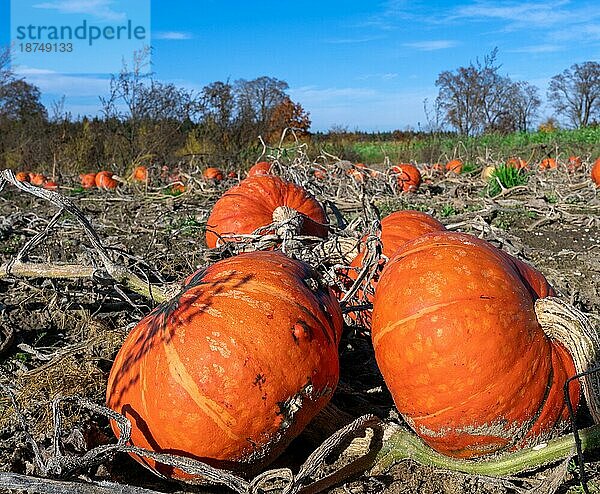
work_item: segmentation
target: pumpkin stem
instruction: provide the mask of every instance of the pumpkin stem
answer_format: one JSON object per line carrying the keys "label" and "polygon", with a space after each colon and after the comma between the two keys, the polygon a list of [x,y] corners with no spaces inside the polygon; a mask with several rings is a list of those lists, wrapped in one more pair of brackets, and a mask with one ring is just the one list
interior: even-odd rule
{"label": "pumpkin stem", "polygon": [[[549,338],[557,340],[563,344],[572,356],[577,374],[584,373],[600,366],[600,335],[583,313],[560,299],[555,297],[547,297],[535,300],[535,309],[538,321],[544,332]],[[590,412],[595,423],[600,423],[600,375],[594,371],[582,377],[582,389]]]}
{"label": "pumpkin stem", "polygon": [[[474,475],[483,475],[495,477],[509,476],[528,471],[532,471],[570,457],[574,454],[575,442],[572,434],[567,434],[538,445],[487,459],[481,459],[476,461],[452,458],[441,454],[435,451],[428,446],[413,433],[397,425],[388,423],[384,426],[383,441],[383,447],[378,451],[369,475],[380,475],[399,462],[405,460],[410,459],[421,464]],[[583,451],[590,451],[600,447],[600,426],[596,425],[579,431]]]}

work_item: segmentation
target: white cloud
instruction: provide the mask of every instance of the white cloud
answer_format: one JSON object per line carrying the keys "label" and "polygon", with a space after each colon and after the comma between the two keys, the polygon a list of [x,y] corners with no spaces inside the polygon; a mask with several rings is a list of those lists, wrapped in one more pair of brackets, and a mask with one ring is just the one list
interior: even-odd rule
{"label": "white cloud", "polygon": [[382,36],[358,36],[360,37],[348,38],[340,38],[326,39],[325,42],[331,44],[355,44],[368,42],[381,39],[384,37]]}
{"label": "white cloud", "polygon": [[97,98],[108,93],[110,81],[110,78],[102,78],[95,76],[88,76],[68,75],[62,74],[48,70],[38,69],[27,67],[19,67],[16,72],[20,75],[23,75],[28,82],[38,87],[43,94],[56,95],[66,95],[69,97],[92,97]]}
{"label": "white cloud", "polygon": [[455,41],[449,40],[430,40],[428,41],[422,41],[418,42],[406,43],[403,46],[416,49],[422,51],[432,51],[452,48],[457,46],[459,44]]}
{"label": "white cloud", "polygon": [[507,50],[507,52],[518,53],[527,53],[531,54],[544,53],[551,53],[560,51],[565,50],[563,46],[556,44],[541,44],[537,45],[522,46],[518,48]]}
{"label": "white cloud", "polygon": [[188,40],[194,38],[190,33],[177,31],[164,31],[162,32],[157,32],[152,34],[153,39],[172,40]]}
{"label": "white cloud", "polygon": [[399,73],[394,73],[391,72],[387,73],[377,73],[361,75],[356,77],[357,80],[361,80],[378,79],[386,81],[392,80],[398,77]]}
{"label": "white cloud", "polygon": [[596,40],[600,38],[598,27],[600,20],[600,10],[594,2],[575,2],[568,0],[561,0],[514,2],[507,2],[501,5],[487,0],[481,0],[471,4],[456,8],[449,18],[453,20],[462,20],[483,21],[490,20],[501,21],[505,23],[503,29],[508,32],[522,30],[544,30],[545,37],[552,40],[565,39],[585,39],[591,34]]}
{"label": "white cloud", "polygon": [[33,5],[37,9],[55,10],[65,14],[83,14],[93,16],[106,21],[122,21],[126,19],[126,14],[123,12],[119,12],[113,9],[114,0],[54,0]]}

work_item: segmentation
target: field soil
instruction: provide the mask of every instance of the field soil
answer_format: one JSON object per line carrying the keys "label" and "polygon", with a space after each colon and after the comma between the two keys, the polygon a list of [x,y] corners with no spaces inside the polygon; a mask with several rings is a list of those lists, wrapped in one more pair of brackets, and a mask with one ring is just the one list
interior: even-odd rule
{"label": "field soil", "polygon": [[[76,219],[67,212],[53,221],[58,209],[46,202],[8,186],[0,195],[0,265],[11,261],[34,235],[47,230],[47,235],[26,255],[29,263],[67,263],[99,267],[93,278],[71,279],[0,277],[0,383],[4,386],[0,402],[0,472],[35,473],[33,452],[22,431],[24,423],[44,455],[50,454],[53,428],[50,404],[55,397],[78,395],[103,404],[107,375],[116,352],[131,326],[155,305],[149,300],[114,284],[104,271],[98,257]],[[476,172],[463,175],[427,175],[418,194],[399,193],[387,177],[368,179],[361,185],[345,175],[344,166],[334,163],[328,180],[316,182],[309,169],[296,164],[279,172],[306,185],[321,201],[334,203],[339,213],[354,224],[359,235],[368,223],[363,220],[365,198],[376,206],[382,216],[398,209],[417,209],[430,213],[451,229],[477,235],[540,269],[563,298],[585,313],[600,315],[600,193],[587,178],[586,169],[571,176],[562,170],[532,173],[527,186],[509,189],[492,199],[485,195],[485,185]],[[215,257],[204,246],[204,228],[211,205],[235,180],[217,184],[190,179],[190,190],[181,196],[166,195],[163,190],[124,185],[118,192],[86,191],[65,187],[60,191],[81,210],[117,262],[155,283],[178,281]],[[454,473],[405,460],[378,477],[359,472],[327,490],[338,493],[415,493],[498,494],[524,492],[581,492],[574,461],[502,479]],[[375,363],[369,333],[362,327],[347,325],[341,345],[341,381],[332,403],[353,418],[368,413],[402,424]],[[160,492],[223,492],[222,488],[193,487],[162,481],[122,454],[82,473],[83,478],[116,482]],[[63,442],[66,451],[80,455],[89,448],[114,440],[106,418],[69,404],[65,409]],[[273,466],[296,469],[326,436],[323,428],[301,434]],[[585,459],[592,492],[599,477],[597,457],[590,453]],[[585,410],[577,417],[580,428],[591,424]],[[13,391],[13,402],[6,387]]]}

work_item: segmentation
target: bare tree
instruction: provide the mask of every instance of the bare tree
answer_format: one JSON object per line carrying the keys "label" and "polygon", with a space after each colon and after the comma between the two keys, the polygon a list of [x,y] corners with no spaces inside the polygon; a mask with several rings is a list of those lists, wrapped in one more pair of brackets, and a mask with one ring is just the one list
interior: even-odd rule
{"label": "bare tree", "polygon": [[535,86],[523,81],[513,83],[509,105],[509,109],[514,116],[517,131],[528,132],[532,122],[538,115],[539,109],[541,105],[541,100],[538,94],[538,88]]}
{"label": "bare tree", "polygon": [[441,112],[445,122],[462,134],[471,135],[492,131],[504,131],[515,130],[518,126],[512,114],[516,100],[516,96],[521,94],[520,86],[512,81],[508,76],[504,76],[499,73],[501,66],[496,63],[497,49],[494,49],[489,55],[485,56],[483,62],[478,60],[466,67],[460,67],[454,71],[445,71],[441,73],[436,81],[439,91],[434,107]]}
{"label": "bare tree", "polygon": [[591,61],[580,64],[575,64],[552,78],[549,85],[547,96],[549,101],[560,117],[565,117],[574,127],[584,127],[600,117],[600,63]]}
{"label": "bare tree", "polygon": [[237,99],[238,114],[243,121],[253,127],[255,133],[265,135],[268,131],[269,124],[274,110],[278,105],[284,101],[287,96],[285,92],[289,87],[286,82],[272,77],[263,76],[249,81],[242,79],[235,81],[235,91]]}

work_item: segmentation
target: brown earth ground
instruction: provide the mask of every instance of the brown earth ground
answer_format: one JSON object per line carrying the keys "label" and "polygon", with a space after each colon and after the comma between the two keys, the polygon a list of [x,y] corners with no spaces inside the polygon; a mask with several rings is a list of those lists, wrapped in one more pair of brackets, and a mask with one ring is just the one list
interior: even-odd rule
{"label": "brown earth ground", "polygon": [[[362,187],[344,174],[348,164],[333,163],[326,182],[313,180],[309,166],[291,162],[278,172],[308,186],[322,201],[333,201],[348,220],[362,216],[361,194],[373,200],[383,215],[398,209],[417,209],[429,212],[452,229],[476,234],[538,267],[562,296],[584,312],[600,315],[600,191],[589,182],[586,169],[572,176],[560,170],[532,173],[528,186],[507,190],[493,200],[484,195],[485,184],[475,173],[458,176],[430,175],[417,194],[398,193],[389,177],[367,179]],[[150,310],[150,302],[132,292],[115,290],[113,282],[100,272],[95,280],[0,279],[1,349],[0,382],[12,387],[30,433],[41,446],[50,450],[52,427],[49,403],[54,397],[78,394],[102,404],[106,379],[113,357],[129,326]],[[85,214],[117,261],[157,282],[179,280],[205,262],[204,228],[210,206],[235,180],[219,184],[204,184],[191,172],[190,191],[175,198],[160,190],[129,185],[113,192],[61,189]],[[573,461],[563,472],[560,465],[505,479],[464,475],[404,461],[379,477],[357,476],[332,491],[339,493],[419,493],[496,494],[518,492],[543,492],[549,480],[560,474],[557,492],[582,492]],[[376,366],[368,334],[362,328],[348,327],[341,345],[341,382],[332,403],[356,417],[367,412],[400,421]],[[57,209],[9,186],[0,195],[0,263],[9,262],[32,236],[46,228]],[[74,217],[64,214],[50,230],[48,237],[27,256],[31,262],[68,262],[99,266],[99,262]],[[32,455],[7,395],[0,397],[0,470],[32,474]],[[85,475],[154,489],[160,492],[202,492],[206,490],[160,481],[122,454]],[[103,441],[110,432],[106,420],[72,406],[67,413],[65,448],[78,453]],[[275,466],[298,466],[321,439],[305,434],[296,439]],[[593,493],[600,466],[595,455],[588,455],[586,467]],[[583,412],[579,425],[590,425]]]}

